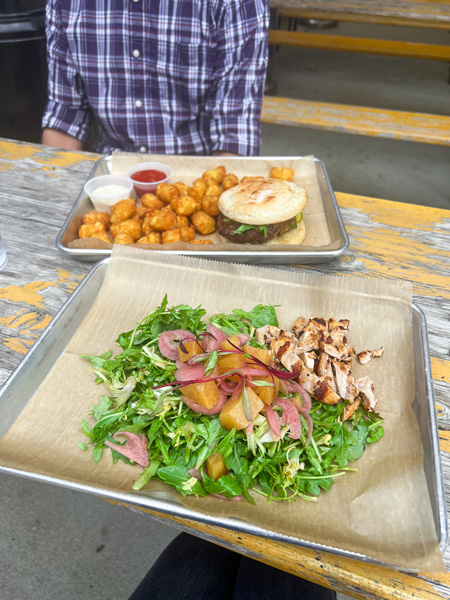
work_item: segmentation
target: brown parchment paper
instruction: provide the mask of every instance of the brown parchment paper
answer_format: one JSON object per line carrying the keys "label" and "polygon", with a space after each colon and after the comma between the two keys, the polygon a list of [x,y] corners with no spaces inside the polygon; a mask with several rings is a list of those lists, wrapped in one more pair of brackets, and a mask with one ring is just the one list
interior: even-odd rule
{"label": "brown parchment paper", "polygon": [[321,494],[318,502],[270,503],[258,495],[255,506],[242,502],[228,502],[216,498],[188,499],[173,492],[187,507],[219,517],[237,517],[257,526],[299,539],[352,552],[408,570],[444,570],[423,469],[423,452],[418,424],[411,407],[414,396],[411,295],[409,282],[321,275],[224,263],[150,252],[130,247],[115,247],[103,285],[94,303],[64,352],[9,431],[0,440],[0,465],[120,492],[129,490],[142,469],[119,462],[114,466],[107,450],[98,464],[94,464],[91,452],[81,452],[75,445],[86,440],[80,428],[80,419],[85,418],[106,388],[95,385],[90,363],[80,358],[80,354],[100,354],[109,349],[119,351],[114,341],[120,332],[132,329],[138,321],[159,305],[166,292],[170,305],[185,303],[194,306],[201,304],[209,314],[228,311],[238,307],[249,310],[259,303],[275,303],[281,325],[288,326],[300,315],[350,319],[349,343],[358,350],[386,347],[383,357],[354,367],[355,376],[367,375],[373,379],[381,413],[385,419],[385,437],[369,448],[356,464],[358,470],[337,479],[330,492]]}
{"label": "brown parchment paper", "polygon": [[[255,245],[231,243],[217,233],[207,236],[197,236],[214,241],[214,245],[193,245],[180,242],[168,245],[145,244],[146,248],[155,249],[209,251],[213,249],[219,251],[253,252],[304,251],[309,248],[327,247],[332,250],[337,244],[332,242],[323,206],[314,157],[265,159],[247,158],[207,157],[145,154],[118,152],[112,153],[111,173],[126,176],[129,168],[142,162],[162,162],[171,167],[173,171],[170,183],[182,182],[190,185],[206,171],[221,165],[225,166],[227,173],[233,173],[240,177],[261,175],[268,178],[271,167],[282,166],[291,168],[296,172],[292,182],[305,187],[308,197],[308,202],[303,212],[306,234],[303,244],[290,246],[282,245]],[[69,248],[109,248],[113,245],[93,238],[72,240],[69,244]]]}

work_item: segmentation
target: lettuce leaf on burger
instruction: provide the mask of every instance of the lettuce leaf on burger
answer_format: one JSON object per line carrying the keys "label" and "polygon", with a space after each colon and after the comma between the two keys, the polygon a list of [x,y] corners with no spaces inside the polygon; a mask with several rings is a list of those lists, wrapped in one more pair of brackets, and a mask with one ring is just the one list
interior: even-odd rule
{"label": "lettuce leaf on burger", "polygon": [[289,181],[270,178],[266,179],[247,181],[227,190],[221,194],[218,207],[221,213],[217,218],[217,232],[233,243],[257,244],[282,244],[297,245],[303,243],[305,236],[305,227],[302,217],[302,211],[307,202],[306,190]]}

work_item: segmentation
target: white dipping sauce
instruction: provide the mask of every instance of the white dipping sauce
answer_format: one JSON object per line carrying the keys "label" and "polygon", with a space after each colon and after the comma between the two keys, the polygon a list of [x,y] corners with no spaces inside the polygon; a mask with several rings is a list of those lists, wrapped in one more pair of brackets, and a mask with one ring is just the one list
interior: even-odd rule
{"label": "white dipping sauce", "polygon": [[119,185],[115,184],[108,184],[110,185],[101,186],[97,188],[91,193],[91,197],[99,200],[114,199],[120,196],[126,196],[128,193],[128,189],[124,186]]}

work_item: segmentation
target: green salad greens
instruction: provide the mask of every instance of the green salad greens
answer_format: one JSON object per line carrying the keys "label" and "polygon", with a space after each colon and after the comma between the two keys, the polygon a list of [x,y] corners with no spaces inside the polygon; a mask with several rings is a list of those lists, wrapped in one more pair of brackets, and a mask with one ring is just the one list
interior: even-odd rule
{"label": "green salad greens", "polygon": [[[206,327],[215,326],[227,335],[245,335],[249,346],[262,347],[254,338],[255,329],[267,325],[278,326],[275,307],[259,305],[249,312],[237,308],[229,314],[215,314],[208,322],[204,319],[206,312],[201,306],[194,308],[184,305],[168,307],[167,295],[159,307],[139,322],[133,330],[121,334],[117,340],[122,352],[113,356],[111,350],[99,356],[81,356],[91,361],[96,383],[106,386],[107,391],[93,408],[90,421],[83,419],[80,427],[90,441],[78,445],[83,451],[92,448],[94,461],[99,462],[104,451],[111,451],[114,463],[121,460],[129,464],[136,464],[135,455],[125,452],[134,444],[140,447],[139,463],[145,468],[134,483],[133,490],[141,490],[151,479],[165,482],[183,495],[205,496],[215,494],[228,498],[241,497],[254,504],[254,494],[260,494],[273,501],[316,500],[322,490],[328,491],[336,478],[356,470],[353,464],[364,452],[366,445],[378,441],[383,435],[382,419],[378,413],[366,411],[361,405],[347,422],[341,418],[347,402],[327,405],[312,399],[308,415],[300,411],[301,432],[297,440],[289,436],[289,425],[283,422],[282,408],[274,403],[272,407],[282,420],[281,436],[273,436],[264,408],[253,420],[251,427],[228,430],[222,426],[220,414],[202,414],[189,407],[183,399],[183,386],[188,384],[175,379],[180,363],[165,356],[158,347],[162,333],[177,330],[188,330],[203,350],[189,363],[205,367],[202,381],[215,380],[219,384],[223,378],[214,379],[214,368],[222,352],[218,349],[204,351],[208,341],[215,340]],[[208,474],[207,461],[213,455],[220,454],[227,470],[216,480]],[[277,395],[291,400],[293,394],[284,390]],[[253,378],[242,377],[244,391]],[[257,382],[253,387],[274,384]],[[241,350],[243,357],[250,360],[250,355]]]}

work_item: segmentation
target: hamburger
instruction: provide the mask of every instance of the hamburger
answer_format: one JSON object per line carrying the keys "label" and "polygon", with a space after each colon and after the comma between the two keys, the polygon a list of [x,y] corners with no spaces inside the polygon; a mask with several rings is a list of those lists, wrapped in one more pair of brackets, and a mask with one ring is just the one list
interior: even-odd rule
{"label": "hamburger", "polygon": [[305,238],[305,227],[302,217],[302,212],[307,202],[306,189],[291,182],[272,178],[247,181],[229,189],[221,194],[218,205],[221,214],[217,218],[217,232],[233,243],[258,244],[280,244],[297,245],[302,243]]}

